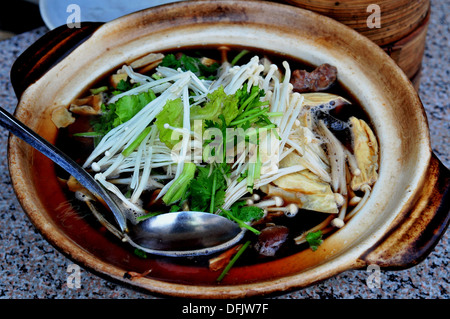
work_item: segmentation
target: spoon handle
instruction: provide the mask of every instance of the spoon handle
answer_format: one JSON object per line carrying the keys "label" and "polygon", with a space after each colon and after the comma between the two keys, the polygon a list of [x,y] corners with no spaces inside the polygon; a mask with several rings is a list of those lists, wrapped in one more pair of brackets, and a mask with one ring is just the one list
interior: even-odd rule
{"label": "spoon handle", "polygon": [[120,209],[104,188],[85,170],[63,152],[37,134],[8,112],[1,107],[0,108],[0,125],[19,138],[43,154],[70,174],[81,184],[85,187],[95,196],[99,199],[103,200],[110,209],[114,216],[122,232],[128,232],[126,220]]}

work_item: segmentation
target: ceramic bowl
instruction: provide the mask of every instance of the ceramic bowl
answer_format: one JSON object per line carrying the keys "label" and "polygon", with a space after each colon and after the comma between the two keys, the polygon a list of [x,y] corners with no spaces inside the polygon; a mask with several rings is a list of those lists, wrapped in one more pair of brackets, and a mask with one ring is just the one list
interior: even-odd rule
{"label": "ceramic bowl", "polygon": [[[62,105],[67,105],[99,78],[126,62],[152,52],[181,47],[228,44],[266,50],[300,59],[312,65],[328,63],[338,67],[340,81],[358,100],[370,118],[379,141],[380,153],[379,179],[373,188],[371,196],[364,208],[343,227],[327,238],[317,251],[307,249],[282,258],[233,268],[220,284],[216,283],[217,273],[208,270],[204,265],[157,257],[142,259],[130,252],[129,248],[116,240],[78,215],[76,203],[68,201],[56,177],[54,164],[13,136],[9,141],[9,165],[13,185],[24,211],[46,239],[75,262],[109,279],[168,296],[200,298],[231,298],[257,296],[279,293],[308,286],[350,269],[363,269],[371,264],[392,269],[400,269],[416,265],[430,253],[447,227],[449,218],[448,200],[449,170],[443,166],[431,151],[426,115],[417,93],[407,78],[393,61],[376,45],[350,28],[323,16],[291,6],[262,1],[189,1],[144,10],[107,23],[84,23],[77,29],[62,27],[53,30],[30,47],[16,62],[11,73],[12,83],[19,100],[15,115],[33,129],[54,144],[58,132],[51,120],[52,110]],[[142,276],[130,276],[134,273],[147,274]]]}

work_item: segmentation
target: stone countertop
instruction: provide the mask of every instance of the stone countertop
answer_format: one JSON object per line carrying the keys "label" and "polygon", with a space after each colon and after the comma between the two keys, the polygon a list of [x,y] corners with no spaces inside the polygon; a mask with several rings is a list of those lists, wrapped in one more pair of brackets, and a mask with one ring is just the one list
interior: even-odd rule
{"label": "stone countertop", "polygon": [[[0,299],[29,299],[33,298],[80,299],[111,299],[115,298],[128,299],[152,299],[156,296],[108,281],[81,268],[81,288],[69,288],[66,282],[72,262],[59,252],[45,240],[29,221],[16,198],[11,185],[7,164],[7,154],[6,147],[8,133],[0,129]],[[449,241],[447,232],[431,254],[420,264],[410,269],[398,271],[381,271],[380,288],[369,288],[367,281],[370,273],[363,271],[348,271],[308,288],[273,297],[280,299],[320,298],[349,299],[357,298],[408,299],[424,298],[429,299],[446,299],[450,298],[449,273]],[[433,0],[431,17],[424,59],[420,93],[429,121],[433,151],[447,167],[450,167],[450,103],[449,92],[450,72],[449,21],[450,3],[445,0]],[[43,27],[0,42],[0,98],[2,106],[10,112],[14,111],[17,101],[10,83],[9,72],[14,61],[26,48],[49,30]]]}

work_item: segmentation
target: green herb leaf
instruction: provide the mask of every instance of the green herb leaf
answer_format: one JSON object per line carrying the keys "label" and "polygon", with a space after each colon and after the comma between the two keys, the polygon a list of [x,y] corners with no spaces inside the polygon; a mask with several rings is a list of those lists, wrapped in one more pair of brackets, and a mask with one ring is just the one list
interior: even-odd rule
{"label": "green herb leaf", "polygon": [[176,69],[180,67],[181,67],[181,61],[180,61],[176,58],[174,54],[169,54],[165,56],[159,66],[162,66]]}
{"label": "green herb leaf", "polygon": [[117,116],[114,121],[114,127],[126,122],[136,115],[140,110],[148,104],[155,98],[153,92],[149,91],[150,92],[146,92],[136,95],[126,95],[121,98],[116,102],[115,113]]}
{"label": "green herb leaf", "polygon": [[134,254],[139,257],[145,259],[147,258],[147,256],[146,252],[140,249],[136,248],[134,251]]}
{"label": "green herb leaf", "polygon": [[246,228],[254,233],[254,234],[258,235],[261,233],[258,230],[247,224],[243,221],[237,218],[229,211],[222,208],[222,215],[223,215],[234,221],[242,228]]}
{"label": "green herb leaf", "polygon": [[250,52],[247,50],[242,50],[238,55],[237,54],[233,60],[232,59],[231,65],[233,65],[234,66],[242,57],[248,53]]}
{"label": "green herb leaf", "polygon": [[136,95],[130,95],[124,96],[114,103],[107,104],[102,104],[102,114],[92,122],[93,130],[99,134],[104,135],[114,128],[124,123],[129,120],[154,99],[156,98],[155,94],[151,91],[141,93]]}
{"label": "green herb leaf", "polygon": [[181,206],[176,204],[175,204],[171,206],[169,212],[177,212],[181,210]]}
{"label": "green herb leaf", "polygon": [[91,94],[95,95],[100,93],[108,91],[108,87],[106,86],[101,86],[101,87],[90,89]]}
{"label": "green herb leaf", "polygon": [[189,185],[193,179],[195,175],[196,169],[196,165],[193,163],[185,163],[182,173],[180,175],[174,182],[170,187],[162,199],[167,205],[173,204],[183,198]]}
{"label": "green herb leaf", "polygon": [[133,86],[130,81],[126,81],[122,79],[123,80],[120,80],[116,87],[116,90],[123,92],[125,92],[130,90],[134,87]]}
{"label": "green herb leaf", "polygon": [[206,211],[215,212],[223,205],[225,198],[226,183],[225,174],[229,174],[229,168],[224,166],[228,166],[226,163],[220,164],[213,163],[205,167],[198,167],[198,175],[191,183],[189,196],[191,209],[195,211]]}
{"label": "green herb leaf", "polygon": [[74,133],[73,136],[76,137],[102,137],[103,135],[96,132],[81,132],[79,133]]}
{"label": "green herb leaf", "polygon": [[135,149],[139,147],[139,146],[146,137],[151,132],[152,128],[152,126],[148,126],[150,127],[146,127],[132,143],[126,149],[122,151],[122,155],[125,157],[128,157]]}
{"label": "green herb leaf", "polygon": [[305,240],[309,243],[310,247],[313,251],[316,251],[321,244],[323,243],[323,239],[322,238],[323,234],[321,230],[319,230],[315,232],[311,232],[307,234]]}
{"label": "green herb leaf", "polygon": [[239,99],[239,108],[240,112],[248,111],[257,107],[260,107],[267,104],[267,102],[262,102],[259,100],[265,96],[265,91],[257,86],[252,86],[250,90],[248,90],[248,84],[244,83],[242,87],[235,92],[235,96]]}
{"label": "green herb leaf", "polygon": [[218,282],[220,282],[225,276],[233,266],[238,259],[243,253],[247,248],[250,245],[251,241],[246,241],[236,254],[230,261],[224,269],[220,275],[217,279]]}
{"label": "green herb leaf", "polygon": [[162,143],[163,141],[171,150],[181,139],[180,134],[178,139],[174,139],[173,130],[169,128],[165,128],[164,126],[166,123],[173,127],[177,127],[179,128],[183,127],[183,104],[181,98],[176,99],[167,101],[163,109],[156,117],[156,121],[155,123],[159,131],[159,137]]}
{"label": "green herb leaf", "polygon": [[218,121],[220,115],[223,115],[227,126],[239,113],[238,106],[238,99],[233,95],[228,95],[224,92],[223,85],[213,92],[207,95],[208,102],[204,106],[196,105],[192,106],[190,113],[191,120],[209,120],[214,122]]}
{"label": "green herb leaf", "polygon": [[252,206],[247,206],[245,201],[240,201],[235,203],[231,206],[229,210],[222,209],[222,213],[227,217],[232,220],[238,223],[241,227],[245,227],[257,235],[261,232],[245,223],[250,222],[254,220],[258,220],[262,218],[264,214],[263,209],[258,207]]}
{"label": "green herb leaf", "polygon": [[197,65],[200,64],[200,60],[183,54],[180,59],[181,64],[182,68],[186,71],[190,71],[196,74],[199,72],[199,69]]}
{"label": "green herb leaf", "polygon": [[135,219],[139,222],[155,216],[161,214],[163,214],[163,212],[150,212],[152,213],[148,213],[142,216],[139,216]]}
{"label": "green herb leaf", "polygon": [[184,54],[180,55],[178,59],[174,54],[169,54],[164,57],[162,61],[159,65],[175,69],[179,68],[183,71],[191,71],[199,77],[213,80],[216,76],[217,71],[221,64],[216,63],[211,64],[213,65],[208,66],[201,63],[201,59],[199,58],[188,56]]}
{"label": "green herb leaf", "polygon": [[247,206],[245,201],[241,201],[234,203],[230,208],[230,210],[234,217],[238,218],[244,222],[250,222],[254,220],[258,220],[262,218],[264,214],[264,213],[263,209],[255,206]]}

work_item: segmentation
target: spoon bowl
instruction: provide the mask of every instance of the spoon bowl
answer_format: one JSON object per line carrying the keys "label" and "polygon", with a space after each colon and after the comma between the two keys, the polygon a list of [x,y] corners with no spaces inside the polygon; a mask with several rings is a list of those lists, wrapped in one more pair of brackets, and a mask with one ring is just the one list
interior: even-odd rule
{"label": "spoon bowl", "polygon": [[0,107],[0,125],[46,156],[78,180],[80,184],[90,191],[95,198],[109,208],[113,215],[117,225],[113,225],[90,203],[90,199],[85,200],[98,221],[117,237],[137,248],[156,255],[177,257],[205,255],[210,254],[224,250],[236,244],[243,237],[245,230],[240,228],[237,224],[226,218],[219,215],[203,212],[175,212],[157,215],[136,224],[129,223],[125,217],[123,204],[115,198],[114,194],[105,189],[84,169],[60,150],[37,134],[5,110]]}
{"label": "spoon bowl", "polygon": [[171,256],[188,256],[205,255],[214,253],[232,246],[238,243],[244,235],[245,231],[240,229],[237,224],[219,215],[202,212],[186,211],[181,212],[168,213],[155,216],[147,219],[134,226],[130,226],[130,230],[127,236],[131,239],[130,244],[144,251],[158,255]]}

